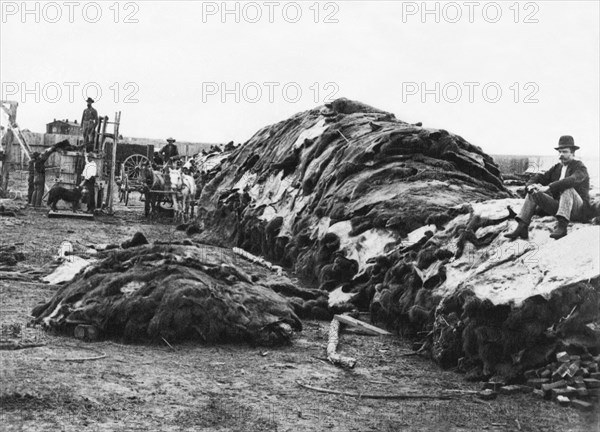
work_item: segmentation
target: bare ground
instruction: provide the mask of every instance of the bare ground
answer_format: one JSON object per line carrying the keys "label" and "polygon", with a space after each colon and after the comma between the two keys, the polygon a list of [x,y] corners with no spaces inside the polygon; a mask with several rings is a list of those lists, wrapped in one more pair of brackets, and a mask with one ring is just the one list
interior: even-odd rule
{"label": "bare ground", "polygon": [[[180,345],[124,345],[111,341],[88,343],[26,327],[32,306],[53,296],[56,287],[39,283],[0,280],[0,322],[6,330],[10,324],[21,325],[21,339],[40,342],[43,346],[12,351],[0,350],[0,429],[8,431],[40,431],[53,430],[76,431],[324,431],[587,431],[600,430],[597,413],[583,413],[538,399],[531,395],[500,396],[494,401],[483,401],[469,394],[447,400],[409,400],[360,398],[321,393],[298,386],[298,381],[319,387],[363,394],[381,394],[416,393],[433,395],[449,389],[467,391],[479,390],[481,385],[465,382],[462,375],[440,369],[429,360],[404,354],[410,353],[410,343],[396,337],[382,338],[345,333],[341,338],[341,352],[358,359],[354,370],[343,370],[324,362],[328,328],[327,322],[308,321],[290,346],[274,349],[230,345],[206,346],[192,343]],[[135,193],[129,208],[119,207],[115,218],[100,217],[93,221],[47,219],[46,212],[28,209],[18,218],[0,218],[0,243],[25,243],[19,248],[28,258],[18,266],[22,270],[38,268],[52,261],[61,242],[68,239],[81,252],[85,243],[120,243],[137,231],[143,232],[150,241],[184,238],[171,224],[144,220],[141,205]],[[104,356],[97,360],[69,361]]]}

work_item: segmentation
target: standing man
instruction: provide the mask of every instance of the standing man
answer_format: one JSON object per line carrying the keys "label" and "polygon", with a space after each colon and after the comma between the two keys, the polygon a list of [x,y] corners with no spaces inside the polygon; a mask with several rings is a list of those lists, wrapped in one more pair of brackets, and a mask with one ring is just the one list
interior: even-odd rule
{"label": "standing man", "polygon": [[160,156],[161,155],[164,162],[164,163],[168,163],[172,157],[178,156],[178,150],[176,145],[174,144],[176,141],[175,139],[170,137],[170,138],[166,139],[168,144],[163,147],[160,152]]}
{"label": "standing man", "polygon": [[83,180],[80,185],[81,187],[85,186],[88,191],[87,209],[87,213],[92,213],[93,215],[96,206],[96,202],[95,181],[97,173],[97,167],[96,162],[91,158],[96,158],[96,154],[89,152],[91,153],[85,153],[86,164],[83,170],[82,175]]}
{"label": "standing man", "polygon": [[584,221],[589,213],[589,177],[586,166],[580,161],[574,159],[575,151],[580,148],[574,144],[573,136],[562,136],[556,149],[560,154],[559,158],[560,162],[543,174],[538,174],[530,179],[527,185],[527,197],[519,215],[516,219],[518,223],[517,228],[512,232],[504,236],[514,241],[518,237],[528,239],[528,228],[532,217],[539,207],[549,215],[556,216],[557,222],[556,227],[549,237],[559,239],[567,235],[568,221]]}
{"label": "standing man", "polygon": [[95,135],[95,129],[98,123],[98,112],[91,106],[94,102],[93,98],[88,97],[87,101],[87,108],[83,111],[81,123],[83,130],[84,144],[86,151],[92,151],[95,149],[93,147]]}
{"label": "standing man", "polygon": [[35,164],[37,159],[40,155],[38,151],[32,153],[31,158],[28,164],[28,204],[30,205],[34,204],[32,200],[35,188],[34,183],[35,185]]}
{"label": "standing man", "polygon": [[34,207],[40,207],[42,204],[42,199],[45,193],[45,164],[48,159],[55,150],[55,147],[53,146],[44,151],[41,155],[38,155],[35,159],[33,166],[34,172],[34,179],[33,183],[34,189],[32,197],[32,203]]}

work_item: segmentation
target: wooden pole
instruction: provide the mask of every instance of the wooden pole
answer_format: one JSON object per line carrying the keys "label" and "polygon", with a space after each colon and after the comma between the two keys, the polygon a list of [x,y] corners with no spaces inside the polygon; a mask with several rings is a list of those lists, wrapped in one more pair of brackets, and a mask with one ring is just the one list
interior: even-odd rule
{"label": "wooden pole", "polygon": [[93,151],[95,152],[99,152],[100,150],[100,137],[102,125],[102,116],[98,117],[98,122],[96,126],[93,141]]}
{"label": "wooden pole", "polygon": [[113,205],[113,195],[115,180],[116,157],[119,134],[119,128],[121,112],[120,112],[115,113],[114,132],[111,161],[110,172],[110,177],[108,186],[107,191],[107,204],[109,214],[114,214]]}
{"label": "wooden pole", "polygon": [[108,119],[108,116],[103,116],[105,117],[100,117],[100,121],[102,122],[102,128],[99,137],[99,148],[101,153],[104,154],[105,150],[105,144],[104,146],[106,131]]}
{"label": "wooden pole", "polygon": [[5,142],[5,148],[4,160],[0,162],[0,194],[5,196],[8,191],[9,175],[9,169],[11,161],[11,155],[13,144],[13,139],[14,134],[12,129],[7,129],[4,136]]}

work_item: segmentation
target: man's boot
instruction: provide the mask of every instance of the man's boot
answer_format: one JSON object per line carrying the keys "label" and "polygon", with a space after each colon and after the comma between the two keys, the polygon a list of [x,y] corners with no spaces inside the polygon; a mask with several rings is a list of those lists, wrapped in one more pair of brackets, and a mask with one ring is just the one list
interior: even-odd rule
{"label": "man's boot", "polygon": [[518,223],[518,225],[515,229],[515,230],[510,233],[504,235],[504,237],[511,239],[509,240],[514,240],[520,237],[522,239],[527,240],[528,238],[529,224],[522,221],[523,220],[517,219]]}
{"label": "man's boot", "polygon": [[569,221],[565,218],[561,216],[557,216],[557,222],[556,226],[554,230],[550,235],[551,238],[555,239],[559,239],[566,236],[567,234],[567,229]]}

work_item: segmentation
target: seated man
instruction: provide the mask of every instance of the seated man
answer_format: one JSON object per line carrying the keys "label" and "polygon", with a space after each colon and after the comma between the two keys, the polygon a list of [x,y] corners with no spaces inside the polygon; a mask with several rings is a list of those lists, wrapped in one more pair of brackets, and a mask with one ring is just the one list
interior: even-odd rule
{"label": "seated man", "polygon": [[153,164],[157,166],[157,167],[161,167],[164,165],[164,161],[160,154],[159,153],[155,151],[153,157]]}
{"label": "seated man", "polygon": [[173,138],[168,138],[167,141],[168,144],[163,147],[160,151],[160,154],[162,159],[164,163],[168,163],[171,159],[171,158],[179,155],[177,147],[174,143],[177,141]]}
{"label": "seated man", "polygon": [[534,176],[527,184],[527,195],[525,202],[517,219],[518,225],[514,231],[504,236],[514,241],[518,237],[528,239],[528,228],[532,217],[539,207],[549,215],[557,216],[557,224],[555,230],[550,234],[550,238],[559,239],[567,235],[567,228],[570,221],[585,221],[589,210],[589,176],[586,168],[582,162],[574,159],[574,152],[580,148],[575,146],[573,136],[562,136],[559,140],[559,145],[556,149],[560,154],[560,163],[556,164],[545,173]]}

